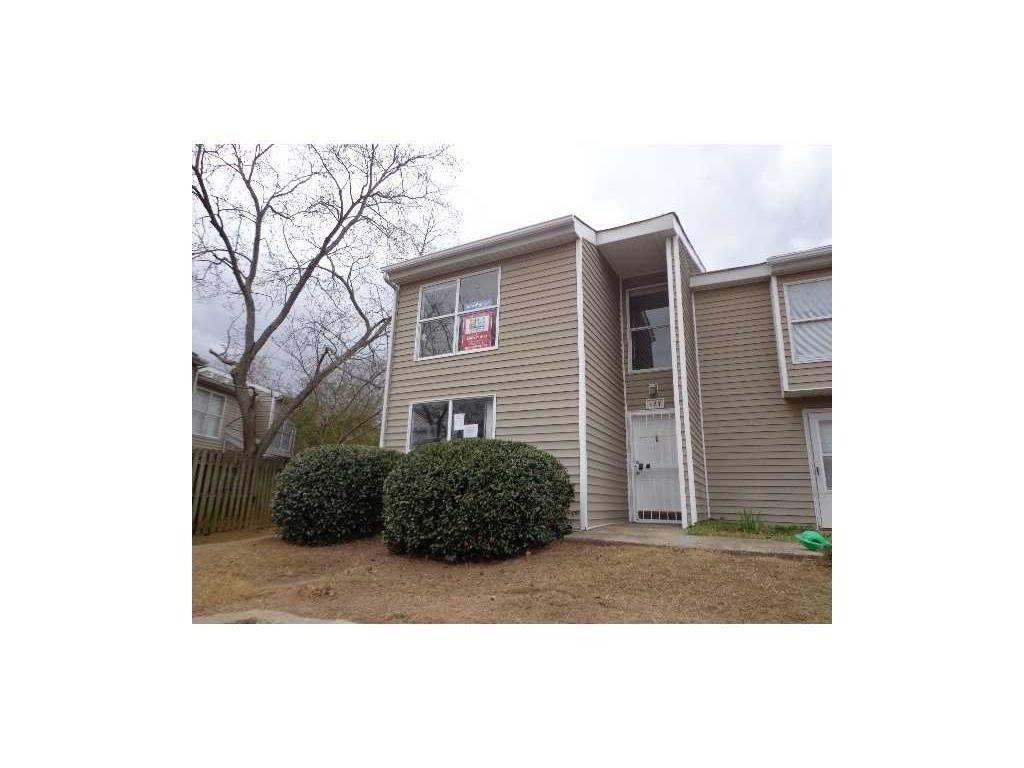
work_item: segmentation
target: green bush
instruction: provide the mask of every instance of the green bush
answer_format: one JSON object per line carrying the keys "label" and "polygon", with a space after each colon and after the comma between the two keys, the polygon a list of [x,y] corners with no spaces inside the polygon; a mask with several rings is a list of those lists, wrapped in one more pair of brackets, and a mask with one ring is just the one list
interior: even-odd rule
{"label": "green bush", "polygon": [[567,510],[574,495],[567,471],[552,455],[530,445],[498,440],[471,440],[426,445],[401,458],[385,483],[384,508],[384,539],[392,553],[421,555],[450,562],[510,558],[545,544],[571,531]]}
{"label": "green bush", "polygon": [[329,445],[309,449],[292,458],[278,476],[272,511],[272,521],[279,526],[282,539],[292,543],[313,546],[334,544],[379,533],[382,526],[382,501],[384,481],[400,455],[395,452],[364,446]]}

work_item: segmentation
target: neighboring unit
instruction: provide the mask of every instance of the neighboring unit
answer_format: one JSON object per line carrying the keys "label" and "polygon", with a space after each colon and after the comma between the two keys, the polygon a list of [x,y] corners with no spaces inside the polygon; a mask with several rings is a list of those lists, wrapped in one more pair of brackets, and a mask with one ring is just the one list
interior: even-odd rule
{"label": "neighboring unit", "polygon": [[[231,380],[228,374],[208,366],[204,359],[192,353],[192,447],[225,450],[240,450],[243,446],[241,416]],[[283,398],[282,394],[257,385],[250,384],[256,399],[256,422],[257,438],[266,433]],[[295,425],[286,420],[270,445],[263,455],[267,457],[290,457],[294,451]]]}
{"label": "neighboring unit", "polygon": [[748,510],[765,521],[831,528],[831,246],[775,257],[751,266],[707,273],[674,213],[598,232],[571,215],[389,266],[384,275],[395,291],[395,307],[382,414],[381,446],[406,451],[429,442],[490,437],[531,443],[555,455],[569,472],[576,494],[571,510],[574,527],[586,529],[618,522],[689,524],[711,517],[733,518]]}

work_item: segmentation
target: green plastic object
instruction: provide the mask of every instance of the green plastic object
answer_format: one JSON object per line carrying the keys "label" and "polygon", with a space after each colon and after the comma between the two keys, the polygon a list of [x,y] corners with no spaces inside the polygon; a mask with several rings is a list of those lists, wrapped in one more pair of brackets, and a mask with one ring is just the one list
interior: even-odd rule
{"label": "green plastic object", "polygon": [[818,532],[813,530],[807,530],[793,537],[798,541],[808,550],[818,551],[826,547],[830,547],[831,545],[827,538],[822,535]]}

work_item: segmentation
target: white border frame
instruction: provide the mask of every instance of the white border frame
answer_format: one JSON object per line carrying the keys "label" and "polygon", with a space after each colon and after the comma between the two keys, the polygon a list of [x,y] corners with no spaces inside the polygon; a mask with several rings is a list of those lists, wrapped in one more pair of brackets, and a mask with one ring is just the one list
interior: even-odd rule
{"label": "white border frame", "polygon": [[410,402],[408,406],[407,427],[405,446],[405,453],[409,453],[411,449],[412,414],[414,405],[442,402],[448,402],[448,422],[447,433],[445,442],[451,442],[453,415],[452,401],[456,400],[483,399],[491,398],[492,402],[491,412],[488,424],[490,431],[490,438],[485,435],[485,439],[495,439],[496,425],[497,399],[495,394],[467,395],[457,395],[430,397]]}
{"label": "white border frame", "polygon": [[[642,415],[659,414],[669,416],[674,423],[677,410],[674,406],[672,409],[637,409],[625,411],[626,436],[627,476],[627,522],[631,524],[649,524],[676,525],[677,521],[663,520],[639,520],[636,515],[635,488],[634,484],[635,476],[632,446],[632,422],[634,416]],[[685,520],[687,512],[685,500],[680,498],[680,520]],[[677,469],[680,461],[677,455]]]}
{"label": "white border frame", "polygon": [[[634,330],[640,330],[665,327],[669,328],[671,337],[671,316],[668,326],[646,326],[635,329],[631,326],[630,309],[629,299],[632,293],[653,293],[663,288],[668,290],[668,282],[647,285],[634,287],[626,290],[625,307],[620,306],[620,311],[625,310],[624,320],[626,332],[627,356],[625,369],[628,375],[669,371],[672,367],[658,367],[643,369],[632,369],[632,334]],[[669,304],[669,310],[671,314],[671,298]]]}
{"label": "white border frame", "polygon": [[[832,281],[832,275],[828,276],[783,282],[783,291],[786,311],[787,329],[790,345],[790,357],[793,365],[811,364],[825,362],[832,362],[831,348],[828,357],[800,360],[796,360],[795,338],[792,331],[794,322],[790,309],[789,286],[817,282]],[[834,315],[830,315],[799,319],[796,323],[813,322],[819,322],[825,320],[832,321]]]}
{"label": "white border frame", "polygon": [[832,413],[832,407],[827,408],[809,408],[801,410],[804,424],[805,440],[806,445],[812,491],[815,518],[818,529],[822,528],[822,520],[819,490],[817,484],[817,475],[814,457],[814,438],[811,426],[811,416],[827,414],[831,419]]}
{"label": "white border frame", "polygon": [[[197,384],[193,388],[193,394],[198,390],[204,391],[211,395],[219,397],[224,401],[222,407],[220,416],[218,433],[216,436],[212,436],[200,433],[192,433],[193,437],[198,437],[204,439],[223,441],[224,432],[226,421],[226,409],[227,395]],[[209,415],[204,412],[204,424],[205,422],[205,415]]]}
{"label": "white border frame", "polygon": [[579,524],[580,530],[589,530],[588,497],[587,411],[586,368],[585,345],[585,333],[583,303],[584,299],[583,282],[583,242],[581,238],[576,239],[576,299],[577,321],[578,379],[578,410],[579,448]]}
{"label": "white border frame", "polygon": [[[682,506],[681,525],[684,530],[689,527],[689,521],[687,491],[683,468],[688,456],[685,443],[682,416],[688,414],[688,404],[680,385],[680,380],[684,374],[679,367],[679,356],[680,348],[678,343],[679,317],[676,298],[677,274],[677,254],[674,238],[666,238],[665,243],[670,315],[670,333],[673,387],[673,404],[675,416],[679,492]],[[683,352],[685,360],[685,347]]]}
{"label": "white border frame", "polygon": [[[491,267],[449,277],[420,285],[417,297],[417,309],[414,346],[414,361],[432,360],[489,351],[499,348],[501,318],[501,293],[502,271],[500,264]],[[459,324],[459,315],[485,311],[489,309],[495,309],[495,337],[493,346],[468,350],[458,350]],[[498,284],[495,304],[491,307],[485,307],[474,310],[458,311],[461,281],[470,277],[496,271],[498,275]],[[421,322],[449,318],[453,318],[453,327],[452,352],[424,357],[420,356],[420,338],[419,329]],[[450,315],[442,315],[424,319],[420,316],[422,305],[422,294],[424,289],[456,281],[454,312]]]}

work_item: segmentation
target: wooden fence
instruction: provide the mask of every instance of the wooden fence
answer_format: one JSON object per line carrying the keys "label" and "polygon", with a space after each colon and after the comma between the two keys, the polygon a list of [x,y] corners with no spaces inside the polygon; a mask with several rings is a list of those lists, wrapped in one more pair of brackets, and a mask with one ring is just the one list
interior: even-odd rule
{"label": "wooden fence", "polygon": [[275,477],[287,461],[283,459],[257,459],[236,453],[207,449],[192,449],[192,535],[204,535],[217,532],[271,526],[271,503]]}

